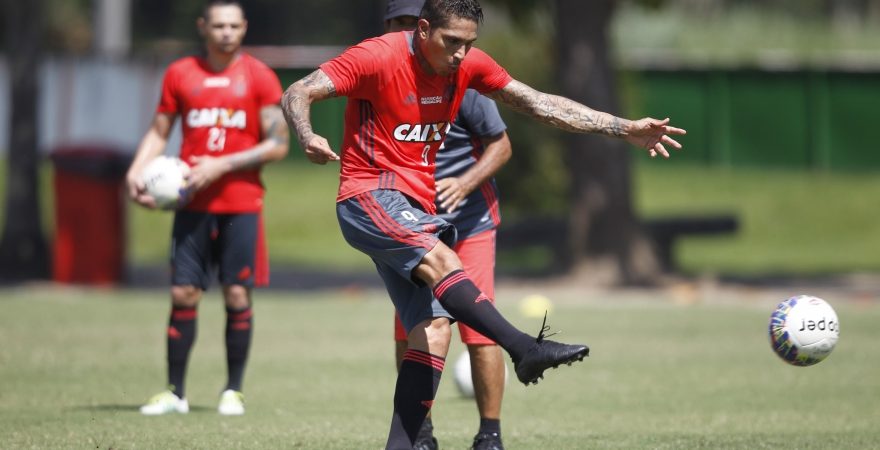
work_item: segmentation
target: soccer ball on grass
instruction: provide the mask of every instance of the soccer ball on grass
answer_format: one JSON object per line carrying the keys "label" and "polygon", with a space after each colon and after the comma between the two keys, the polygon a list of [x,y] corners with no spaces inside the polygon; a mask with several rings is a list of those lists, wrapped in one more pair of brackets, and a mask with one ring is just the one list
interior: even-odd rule
{"label": "soccer ball on grass", "polygon": [[144,169],[141,177],[147,193],[154,198],[157,206],[161,209],[173,209],[180,205],[181,199],[185,197],[187,183],[186,178],[190,170],[188,165],[177,157],[161,155],[150,161]]}
{"label": "soccer ball on grass", "polygon": [[834,310],[827,302],[820,298],[807,295],[799,295],[790,298],[780,303],[771,315],[769,326],[770,343],[774,351],[783,361],[796,366],[809,366],[819,363],[827,357],[835,347],[839,336],[840,328],[840,323]]}
{"label": "soccer ball on grass", "polygon": [[[469,352],[466,350],[459,355],[459,356],[456,360],[453,367],[454,372],[453,375],[456,387],[457,387],[459,392],[463,397],[472,398],[475,396],[474,386],[472,376],[470,358]],[[508,377],[508,372],[507,363],[504,366],[504,382],[507,383]]]}

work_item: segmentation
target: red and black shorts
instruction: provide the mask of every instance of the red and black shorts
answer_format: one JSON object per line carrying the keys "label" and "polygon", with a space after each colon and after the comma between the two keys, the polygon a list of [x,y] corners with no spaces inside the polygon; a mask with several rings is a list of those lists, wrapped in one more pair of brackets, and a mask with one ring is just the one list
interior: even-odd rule
{"label": "red and black shorts", "polygon": [[240,213],[220,214],[190,211],[176,211],[172,232],[171,255],[172,285],[181,286],[191,285],[207,291],[215,272],[221,285],[239,285],[249,287],[268,285],[268,261],[261,213]]}

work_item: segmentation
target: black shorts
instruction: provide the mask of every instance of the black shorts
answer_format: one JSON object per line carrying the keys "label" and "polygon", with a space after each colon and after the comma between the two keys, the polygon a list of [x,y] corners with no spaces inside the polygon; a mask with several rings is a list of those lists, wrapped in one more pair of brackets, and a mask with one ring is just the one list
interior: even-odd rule
{"label": "black shorts", "polygon": [[431,288],[412,276],[412,272],[420,263],[422,258],[440,241],[451,247],[456,243],[456,229],[440,217],[428,214],[402,193],[395,190],[374,190],[337,202],[337,215],[343,236],[350,245],[371,257],[399,314],[401,321],[407,332],[424,320],[439,317],[452,317],[436,302],[432,303],[433,297]]}
{"label": "black shorts", "polygon": [[258,256],[258,248],[262,239],[260,213],[217,214],[205,212],[176,211],[172,231],[171,254],[172,286],[195,286],[205,290],[210,286],[213,273],[217,272],[219,281],[223,285],[239,285],[249,287],[254,287],[256,274],[265,269],[259,266],[263,263]]}

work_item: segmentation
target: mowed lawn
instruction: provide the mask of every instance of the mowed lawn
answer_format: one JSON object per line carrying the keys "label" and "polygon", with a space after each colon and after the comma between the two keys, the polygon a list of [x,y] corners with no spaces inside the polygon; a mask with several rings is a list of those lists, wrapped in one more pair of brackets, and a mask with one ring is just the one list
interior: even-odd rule
{"label": "mowed lawn", "polygon": [[[216,291],[209,294],[200,310],[199,335],[190,364],[188,391],[192,411],[186,416],[142,417],[136,408],[164,385],[164,331],[168,309],[165,291],[95,290],[32,286],[0,290],[3,310],[0,320],[0,448],[97,448],[102,449],[171,448],[231,448],[382,449],[387,431],[394,379],[392,353],[390,304],[379,291],[261,292],[257,294],[255,340],[245,385],[247,415],[233,418],[216,415],[216,400],[226,378],[222,341],[223,313]],[[875,301],[831,297],[843,329],[838,347],[826,361],[809,368],[790,367],[773,356],[765,333],[776,295],[730,293],[726,298],[696,298],[683,305],[665,291],[620,291],[601,293],[562,290],[545,293],[555,301],[549,325],[562,332],[553,339],[590,344],[593,355],[583,363],[549,372],[542,383],[527,388],[510,379],[504,403],[503,432],[508,449],[687,449],[692,448],[843,449],[880,447],[880,331],[880,306]],[[459,397],[448,370],[434,407],[434,423],[443,449],[467,449],[478,422],[473,402]],[[515,324],[535,333],[541,320],[519,315],[516,301],[531,290],[527,286],[500,287],[499,307]],[[448,368],[463,348],[458,343],[450,353]]]}

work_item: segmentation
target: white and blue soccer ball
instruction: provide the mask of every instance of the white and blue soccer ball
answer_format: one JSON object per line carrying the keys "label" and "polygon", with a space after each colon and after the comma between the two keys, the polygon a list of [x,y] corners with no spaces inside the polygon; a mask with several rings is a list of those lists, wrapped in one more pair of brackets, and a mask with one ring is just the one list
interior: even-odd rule
{"label": "white and blue soccer ball", "polygon": [[187,184],[186,177],[190,170],[188,165],[177,157],[161,155],[149,162],[143,171],[141,177],[147,193],[154,198],[157,205],[160,209],[173,209],[180,205],[181,200],[185,195]]}
{"label": "white and blue soccer ball", "polygon": [[816,364],[825,359],[836,346],[840,331],[840,324],[834,309],[823,299],[808,295],[798,295],[781,302],[771,314],[769,329],[770,342],[773,350],[783,361],[796,366],[808,366]]}

